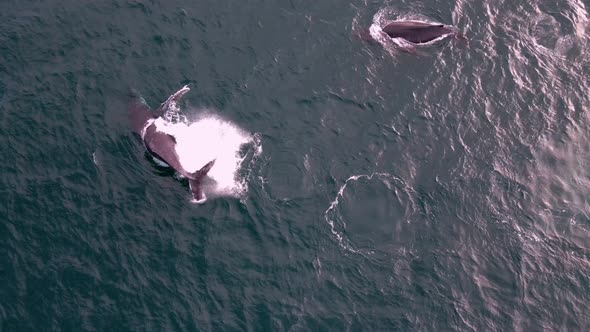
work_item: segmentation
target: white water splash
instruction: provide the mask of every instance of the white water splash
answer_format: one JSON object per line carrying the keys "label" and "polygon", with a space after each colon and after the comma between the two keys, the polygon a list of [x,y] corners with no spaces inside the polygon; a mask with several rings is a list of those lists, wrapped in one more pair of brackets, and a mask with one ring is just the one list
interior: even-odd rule
{"label": "white water splash", "polygon": [[[230,122],[209,112],[192,122],[187,120],[177,106],[168,110],[163,117],[156,120],[157,128],[175,137],[177,143],[176,150],[180,162],[184,169],[191,173],[199,170],[211,160],[215,160],[215,164],[207,174],[207,178],[214,181],[204,181],[203,189],[207,196],[229,196],[238,197],[243,195],[247,192],[246,178],[240,178],[240,170],[245,159],[258,156],[263,151],[259,139]],[[164,119],[174,119],[170,123]]]}

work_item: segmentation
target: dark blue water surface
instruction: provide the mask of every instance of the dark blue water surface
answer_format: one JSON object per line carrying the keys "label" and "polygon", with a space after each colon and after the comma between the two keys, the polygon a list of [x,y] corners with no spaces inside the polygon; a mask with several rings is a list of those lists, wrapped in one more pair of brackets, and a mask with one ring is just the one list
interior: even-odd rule
{"label": "dark blue water surface", "polygon": [[[590,327],[590,115],[589,4],[586,0],[538,1],[465,0],[337,1],[145,1],[1,0],[0,11],[0,331],[363,331],[525,331],[558,330],[587,331]],[[237,172],[248,191],[240,197],[212,197],[202,205],[192,204],[187,184],[163,173],[145,158],[144,147],[130,131],[125,102],[129,88],[136,88],[153,107],[187,83],[192,88],[183,101],[186,109],[206,109],[260,138],[261,153]],[[453,25],[465,33],[469,41],[446,40],[413,53],[358,39],[357,35],[376,21],[416,15]],[[217,141],[195,141],[195,153]]]}

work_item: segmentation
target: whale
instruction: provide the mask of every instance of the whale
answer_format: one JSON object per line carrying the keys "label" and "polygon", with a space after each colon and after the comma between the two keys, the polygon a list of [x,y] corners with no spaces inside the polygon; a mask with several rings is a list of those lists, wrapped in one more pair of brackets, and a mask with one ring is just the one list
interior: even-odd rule
{"label": "whale", "polygon": [[383,37],[391,39],[404,50],[411,52],[416,52],[416,47],[423,45],[430,45],[436,42],[450,37],[454,37],[461,40],[466,41],[466,37],[457,29],[451,25],[415,20],[398,20],[394,21],[390,21],[386,24],[382,26],[373,25],[368,29],[361,30],[357,32],[358,37],[369,42],[383,44]]}
{"label": "whale", "polygon": [[430,42],[436,39],[454,35],[460,37],[462,37],[454,27],[438,23],[431,23],[422,21],[404,20],[402,21],[393,21],[382,27],[382,31],[392,38],[401,38],[415,44],[422,44]]}
{"label": "whale", "polygon": [[177,141],[175,136],[165,131],[166,121],[164,117],[167,111],[171,109],[190,89],[188,86],[184,86],[171,96],[153,112],[146,102],[137,91],[133,90],[130,93],[130,98],[128,106],[130,125],[133,132],[140,137],[148,153],[156,160],[172,168],[179,174],[188,179],[190,190],[195,201],[199,203],[206,201],[206,196],[202,189],[202,182],[209,171],[215,164],[215,159],[210,161],[196,171],[190,171],[184,168],[176,151]]}

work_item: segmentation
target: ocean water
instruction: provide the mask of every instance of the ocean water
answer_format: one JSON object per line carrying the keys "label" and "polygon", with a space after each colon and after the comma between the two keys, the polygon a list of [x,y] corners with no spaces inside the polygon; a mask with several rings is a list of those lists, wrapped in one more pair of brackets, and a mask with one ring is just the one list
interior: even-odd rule
{"label": "ocean water", "polygon": [[[587,331],[590,327],[590,203],[589,59],[590,3],[578,0],[552,1],[446,0],[402,1],[143,1],[2,0],[0,8],[0,331],[541,331]],[[151,162],[127,123],[127,91],[136,88],[153,108],[187,83],[191,89],[179,105],[187,117],[209,116],[253,138],[254,148],[236,149],[243,160],[235,170],[242,195],[219,194],[202,204],[191,204],[187,183]],[[367,43],[357,33],[379,22],[416,16],[456,26],[469,41],[445,40],[410,53],[391,44]],[[216,151],[227,157],[214,135],[195,141],[195,151]]]}

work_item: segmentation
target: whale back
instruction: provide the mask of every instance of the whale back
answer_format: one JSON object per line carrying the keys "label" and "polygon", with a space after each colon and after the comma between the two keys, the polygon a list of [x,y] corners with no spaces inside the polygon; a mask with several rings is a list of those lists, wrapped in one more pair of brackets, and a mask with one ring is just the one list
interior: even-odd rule
{"label": "whale back", "polygon": [[455,32],[453,30],[442,24],[432,24],[424,22],[412,21],[396,21],[388,24],[382,29],[390,38],[402,38],[413,43],[419,44],[428,42],[445,35],[453,33]]}
{"label": "whale back", "polygon": [[176,151],[176,140],[173,136],[158,130],[155,121],[146,127],[143,139],[146,149],[157,158],[163,161],[173,168],[185,177],[189,177],[190,173],[183,168],[179,160],[179,157]]}

